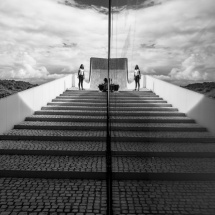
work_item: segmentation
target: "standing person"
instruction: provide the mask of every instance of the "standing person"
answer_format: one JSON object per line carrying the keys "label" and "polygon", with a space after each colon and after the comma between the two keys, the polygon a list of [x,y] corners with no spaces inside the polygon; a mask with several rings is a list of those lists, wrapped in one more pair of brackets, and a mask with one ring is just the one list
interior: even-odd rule
{"label": "standing person", "polygon": [[139,81],[141,77],[140,72],[138,65],[135,66],[134,74],[135,86],[135,90],[137,90],[137,85],[138,87],[138,92],[140,87],[140,82]]}
{"label": "standing person", "polygon": [[79,85],[79,91],[80,89],[80,84],[83,91],[83,87],[84,73],[84,68],[83,64],[81,64],[79,69],[78,72],[78,76],[79,82],[78,87]]}

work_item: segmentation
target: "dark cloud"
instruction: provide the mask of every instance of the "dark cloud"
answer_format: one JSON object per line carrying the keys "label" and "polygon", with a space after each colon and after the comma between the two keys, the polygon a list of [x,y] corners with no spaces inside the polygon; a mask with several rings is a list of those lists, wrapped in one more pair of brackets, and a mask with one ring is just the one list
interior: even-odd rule
{"label": "dark cloud", "polygon": [[63,43],[63,47],[66,48],[73,48],[77,46],[77,43]]}
{"label": "dark cloud", "polygon": [[[167,0],[112,0],[112,13],[118,13],[124,10],[132,9],[137,10],[137,9],[146,8],[161,4],[164,1],[169,1]],[[109,0],[59,0],[59,3],[64,4],[68,6],[76,7],[82,9],[88,9],[90,8],[95,10],[99,12],[107,15],[108,13],[109,4]]]}
{"label": "dark cloud", "polygon": [[142,44],[140,45],[142,49],[143,48],[152,49],[156,48],[156,44],[152,43],[154,44]]}

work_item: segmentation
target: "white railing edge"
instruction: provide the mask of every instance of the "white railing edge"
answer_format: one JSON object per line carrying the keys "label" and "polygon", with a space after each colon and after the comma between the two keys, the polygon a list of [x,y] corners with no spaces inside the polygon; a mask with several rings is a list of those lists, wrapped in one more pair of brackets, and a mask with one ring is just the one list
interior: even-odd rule
{"label": "white railing edge", "polygon": [[36,111],[41,109],[41,107],[45,105],[49,102],[54,98],[67,89],[72,87],[72,74],[63,77],[35,87],[22,91],[0,99],[0,134],[1,134],[10,130],[14,127],[14,125],[22,122],[27,117],[31,115]]}
{"label": "white railing edge", "polygon": [[145,85],[147,89],[151,90],[168,102],[178,109],[180,112],[185,113],[188,117],[193,119],[200,125],[207,128],[214,136],[215,134],[215,100],[204,95],[187,89],[162,80],[156,78],[148,75],[145,75],[145,81],[144,85]]}

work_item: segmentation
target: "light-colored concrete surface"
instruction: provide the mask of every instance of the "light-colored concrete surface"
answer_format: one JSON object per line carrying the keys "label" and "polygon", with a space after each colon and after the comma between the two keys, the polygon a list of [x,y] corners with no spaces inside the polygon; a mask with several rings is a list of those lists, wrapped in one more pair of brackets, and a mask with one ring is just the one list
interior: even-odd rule
{"label": "light-colored concrete surface", "polygon": [[0,102],[0,134],[1,134],[13,128],[14,125],[19,123],[23,121],[26,117],[32,115],[36,110],[40,110],[42,106],[46,105],[50,101],[64,91],[72,86],[72,74],[62,78],[42,85],[40,86],[29,89],[12,95],[1,99]]}
{"label": "light-colored concrete surface", "polygon": [[215,135],[215,100],[214,100],[203,95],[183,88],[166,82],[155,78],[150,76],[146,76],[146,88],[153,91],[155,93],[164,99],[174,107],[178,108],[179,111],[184,113],[189,117],[195,120],[199,124],[205,127],[214,135]]}

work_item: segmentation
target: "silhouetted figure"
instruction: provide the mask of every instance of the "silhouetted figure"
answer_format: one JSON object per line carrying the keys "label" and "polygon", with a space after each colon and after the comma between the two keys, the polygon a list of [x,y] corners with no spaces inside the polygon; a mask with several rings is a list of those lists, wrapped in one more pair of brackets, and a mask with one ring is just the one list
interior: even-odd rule
{"label": "silhouetted figure", "polygon": [[108,79],[106,78],[104,78],[103,90],[101,91],[106,92],[108,89]]}
{"label": "silhouetted figure", "polygon": [[78,82],[79,89],[80,91],[80,85],[83,91],[83,87],[84,73],[84,68],[83,64],[81,64],[79,70],[78,69],[78,74],[79,84]]}
{"label": "silhouetted figure", "polygon": [[136,91],[138,86],[138,92],[140,87],[140,82],[139,81],[141,77],[140,72],[138,65],[135,66],[134,75],[135,85],[135,89]]}
{"label": "silhouetted figure", "polygon": [[[104,83],[99,85],[98,87],[101,93],[102,92],[107,92],[108,90],[108,79],[106,78],[104,78]],[[120,86],[112,83],[112,79],[109,79],[109,88],[110,92],[118,91],[119,87]]]}

